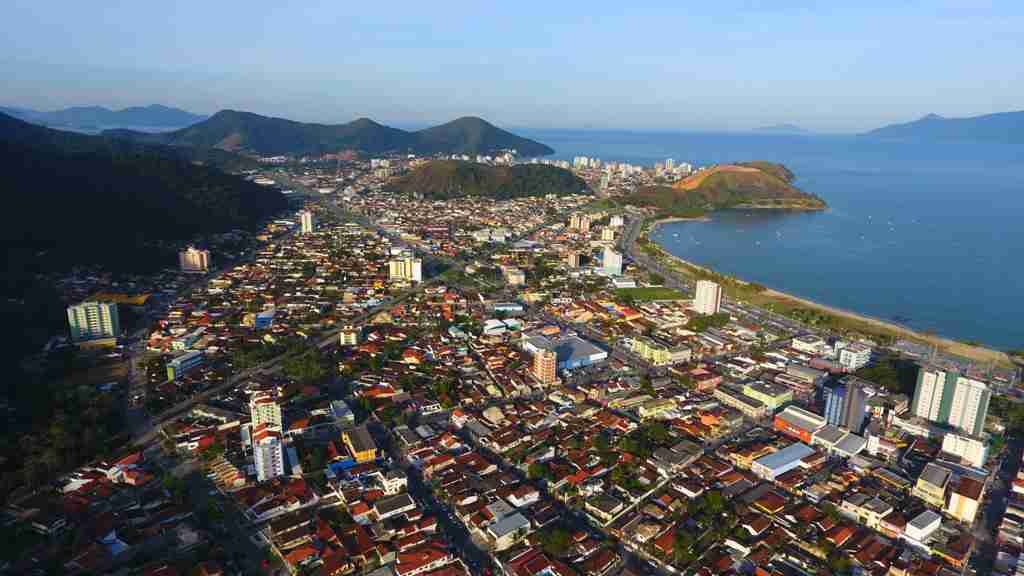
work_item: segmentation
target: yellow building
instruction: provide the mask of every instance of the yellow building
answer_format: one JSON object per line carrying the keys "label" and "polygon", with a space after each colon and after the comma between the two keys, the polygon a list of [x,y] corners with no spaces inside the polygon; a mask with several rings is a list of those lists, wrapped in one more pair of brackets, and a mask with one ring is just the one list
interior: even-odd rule
{"label": "yellow building", "polygon": [[959,521],[969,525],[973,524],[978,512],[983,497],[984,487],[982,483],[967,477],[962,477],[958,483],[952,488],[948,505],[945,510],[950,516]]}
{"label": "yellow building", "polygon": [[672,364],[672,354],[670,348],[649,338],[642,337],[632,339],[631,350],[645,360],[656,366]]}
{"label": "yellow building", "polygon": [[365,426],[361,426],[356,428],[343,431],[341,435],[342,441],[358,463],[362,463],[376,460],[378,450],[372,437]]}
{"label": "yellow building", "polygon": [[776,383],[758,382],[755,382],[744,385],[743,390],[744,394],[759,401],[764,404],[768,411],[772,413],[793,400],[792,390],[785,386]]}
{"label": "yellow building", "polygon": [[945,507],[946,500],[945,496],[952,475],[951,471],[934,463],[928,463],[920,475],[912,491],[912,495],[917,497],[934,507],[940,509]]}
{"label": "yellow building", "polygon": [[645,402],[638,408],[638,414],[643,421],[651,418],[656,418],[676,408],[676,402],[672,399],[656,399]]}

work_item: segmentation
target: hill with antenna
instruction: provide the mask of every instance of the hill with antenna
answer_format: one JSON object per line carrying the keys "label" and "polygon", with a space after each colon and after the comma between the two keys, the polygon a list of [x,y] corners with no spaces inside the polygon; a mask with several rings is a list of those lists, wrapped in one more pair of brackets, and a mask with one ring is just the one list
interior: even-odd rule
{"label": "hill with antenna", "polygon": [[237,152],[267,155],[317,155],[345,150],[356,150],[370,154],[396,153],[435,154],[492,154],[514,149],[519,156],[534,157],[553,153],[552,149],[538,142],[512,134],[476,117],[463,117],[448,123],[417,131],[407,131],[386,126],[367,118],[361,118],[345,124],[328,124],[306,123],[240,111],[224,110],[201,122],[180,130],[156,134],[150,134],[126,130],[105,131],[105,135],[151,143],[206,148],[216,148]]}

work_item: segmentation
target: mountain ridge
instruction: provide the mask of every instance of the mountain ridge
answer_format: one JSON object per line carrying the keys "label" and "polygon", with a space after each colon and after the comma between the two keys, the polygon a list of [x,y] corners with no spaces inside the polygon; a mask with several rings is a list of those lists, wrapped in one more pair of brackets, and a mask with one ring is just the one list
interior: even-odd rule
{"label": "mountain ridge", "polygon": [[886,125],[864,133],[860,136],[878,138],[914,140],[940,140],[985,141],[1008,143],[1024,143],[1024,111],[1009,111],[968,117],[948,118],[932,113],[913,121]]}
{"label": "mountain ridge", "polygon": [[544,156],[554,152],[550,147],[504,130],[478,117],[466,116],[447,123],[414,131],[393,128],[364,117],[342,124],[307,123],[235,110],[221,110],[203,121],[179,130],[154,134],[125,130],[104,131],[104,135],[152,143],[179,146],[206,147],[266,155],[295,155],[335,153],[349,148],[372,154],[392,152],[399,153],[410,152],[420,154],[492,154],[502,150],[515,149],[520,156]]}
{"label": "mountain ridge", "polygon": [[113,109],[101,106],[74,106],[52,111],[42,111],[24,108],[10,107],[0,107],[0,112],[27,122],[53,127],[91,128],[118,126],[132,126],[156,128],[177,128],[205,120],[206,116],[195,114],[181,109],[158,104],[152,104],[143,106],[133,106],[120,109]]}
{"label": "mountain ridge", "polygon": [[434,199],[447,199],[470,196],[504,199],[551,194],[564,195],[583,193],[591,193],[584,181],[569,170],[545,164],[517,164],[509,166],[494,166],[458,160],[434,160],[416,168],[390,185],[391,189],[401,193],[415,194]]}

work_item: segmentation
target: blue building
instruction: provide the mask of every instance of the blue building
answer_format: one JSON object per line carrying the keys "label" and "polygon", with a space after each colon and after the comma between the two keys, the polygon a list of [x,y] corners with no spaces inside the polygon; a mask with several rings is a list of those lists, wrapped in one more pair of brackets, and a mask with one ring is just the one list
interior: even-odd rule
{"label": "blue building", "polygon": [[570,336],[551,340],[543,336],[535,336],[525,341],[523,345],[524,349],[532,354],[536,354],[540,349],[552,349],[557,353],[557,370],[571,370],[596,364],[608,359],[608,352],[600,348],[592,343],[577,336]]}
{"label": "blue building", "polygon": [[253,327],[258,330],[263,329],[267,329],[272,326],[275,315],[275,310],[269,310],[256,314]]}
{"label": "blue building", "polygon": [[845,428],[857,434],[862,430],[866,414],[866,395],[860,382],[854,377],[848,376],[838,382],[823,388],[824,415],[828,424],[838,427]]}
{"label": "blue building", "polygon": [[843,411],[846,401],[847,391],[845,386],[841,384],[834,384],[823,388],[824,415],[827,423],[834,426],[838,427],[842,426],[843,416]]}
{"label": "blue building", "polygon": [[204,359],[203,351],[192,351],[177,357],[168,362],[166,366],[167,370],[168,379],[172,381],[177,379],[185,373],[202,364]]}

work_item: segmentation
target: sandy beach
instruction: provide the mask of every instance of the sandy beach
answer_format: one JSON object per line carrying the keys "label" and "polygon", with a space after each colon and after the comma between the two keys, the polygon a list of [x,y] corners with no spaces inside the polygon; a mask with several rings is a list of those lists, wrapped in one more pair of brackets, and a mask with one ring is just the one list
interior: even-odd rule
{"label": "sandy beach", "polygon": [[[971,345],[944,337],[923,333],[895,324],[846,310],[822,304],[790,294],[768,288],[762,294],[767,297],[781,301],[787,301],[843,318],[863,323],[906,339],[915,340],[937,346],[942,351],[981,362],[993,362],[1004,365],[1013,365],[1007,353],[983,347]],[[673,255],[653,241],[661,253],[686,267],[711,273],[718,273],[714,270],[693,263]],[[666,219],[654,222],[651,229],[662,223],[669,221],[692,220],[707,220],[705,219]],[[741,282],[747,281],[736,278]]]}
{"label": "sandy beach", "polygon": [[652,231],[661,225],[676,222],[711,222],[710,218],[706,216],[701,216],[699,217],[675,217],[659,219],[654,221],[650,225]]}

